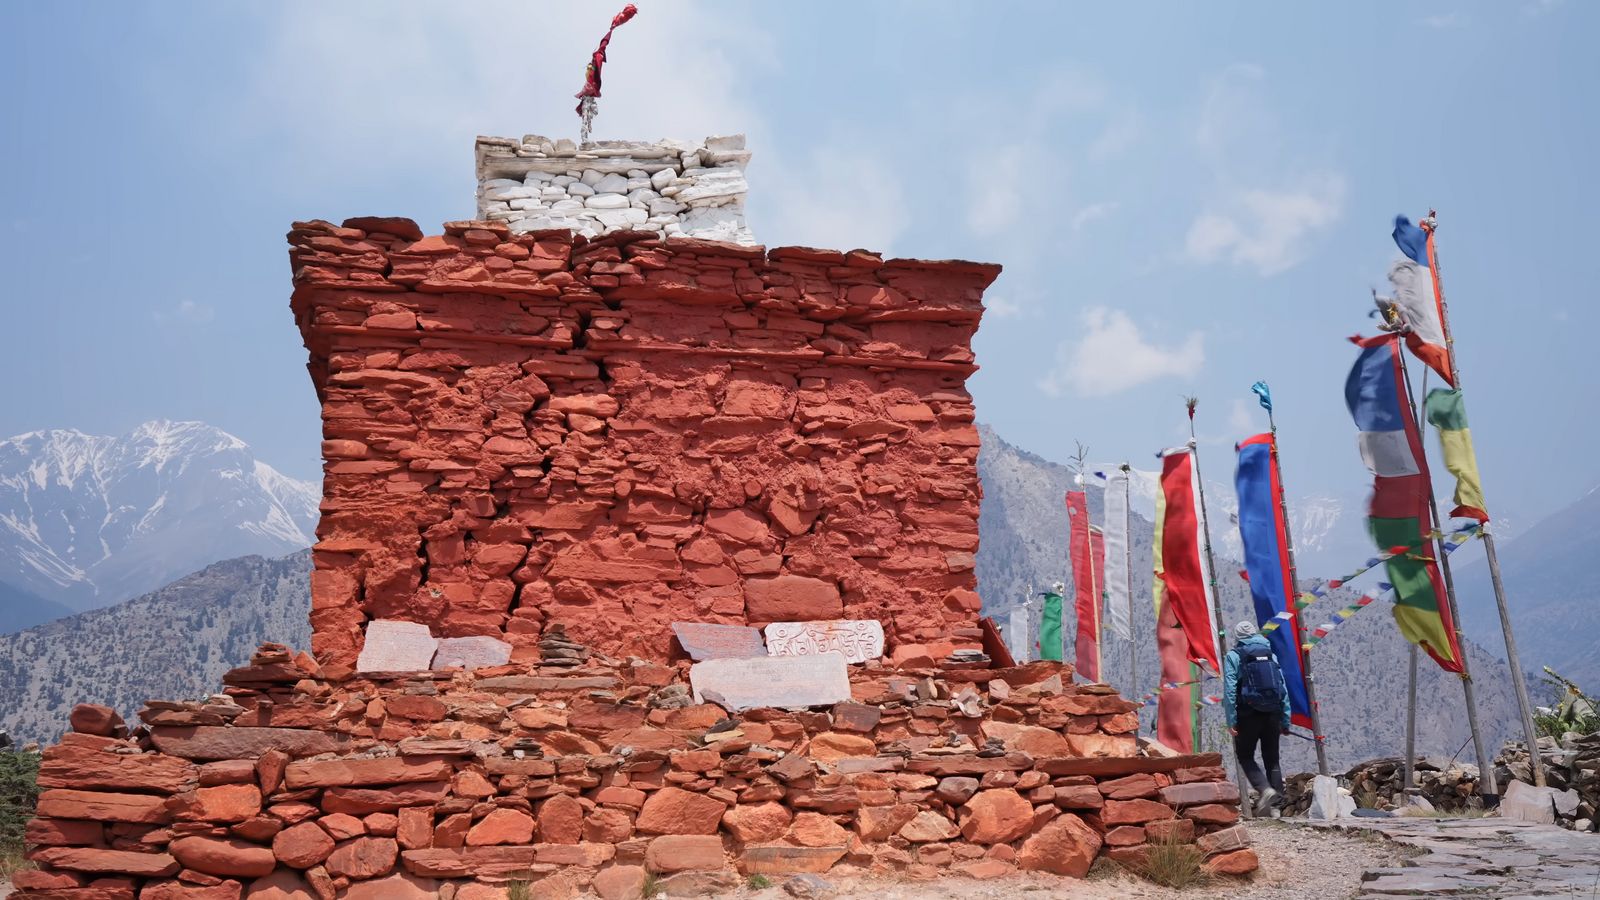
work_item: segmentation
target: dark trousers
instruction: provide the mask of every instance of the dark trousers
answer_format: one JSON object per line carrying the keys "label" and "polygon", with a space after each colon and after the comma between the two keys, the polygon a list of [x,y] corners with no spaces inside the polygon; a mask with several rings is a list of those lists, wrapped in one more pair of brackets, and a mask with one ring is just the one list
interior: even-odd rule
{"label": "dark trousers", "polygon": [[[1280,717],[1269,713],[1261,713],[1254,710],[1242,709],[1238,711],[1237,734],[1234,739],[1236,756],[1243,772],[1253,787],[1259,792],[1269,785],[1281,794],[1284,788],[1279,758]],[[1256,748],[1259,743],[1262,765],[1258,765],[1255,758]]]}

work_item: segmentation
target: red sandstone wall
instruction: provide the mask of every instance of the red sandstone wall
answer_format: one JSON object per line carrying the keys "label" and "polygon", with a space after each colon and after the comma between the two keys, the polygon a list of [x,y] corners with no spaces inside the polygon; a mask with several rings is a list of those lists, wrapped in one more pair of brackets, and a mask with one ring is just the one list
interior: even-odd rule
{"label": "red sandstone wall", "polygon": [[313,580],[313,648],[321,660],[353,664],[367,619],[396,618],[427,623],[437,636],[501,635],[528,659],[545,621],[562,621],[574,637],[604,652],[662,658],[673,620],[743,623],[829,618],[879,618],[891,644],[944,640],[978,616],[973,557],[978,541],[977,435],[965,380],[975,369],[969,344],[998,265],[884,259],[869,253],[755,248],[618,233],[587,241],[564,232],[511,236],[491,222],[450,223],[444,236],[423,237],[408,219],[297,223],[289,235],[295,282],[292,303],[323,409],[325,485]]}

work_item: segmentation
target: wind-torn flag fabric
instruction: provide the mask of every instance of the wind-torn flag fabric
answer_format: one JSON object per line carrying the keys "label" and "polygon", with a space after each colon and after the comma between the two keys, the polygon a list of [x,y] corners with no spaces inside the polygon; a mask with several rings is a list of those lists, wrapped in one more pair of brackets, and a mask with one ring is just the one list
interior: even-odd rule
{"label": "wind-torn flag fabric", "polygon": [[1124,641],[1132,638],[1129,572],[1128,498],[1129,488],[1128,473],[1114,468],[1107,475],[1103,497],[1104,521],[1102,528],[1106,566],[1104,578],[1106,602],[1106,621],[1111,631]]}
{"label": "wind-torn flag fabric", "polygon": [[1291,576],[1290,552],[1284,512],[1281,476],[1278,469],[1274,436],[1270,433],[1254,435],[1239,444],[1235,480],[1238,503],[1238,521],[1249,584],[1258,624],[1263,626],[1287,612],[1287,626],[1264,631],[1282,668],[1289,696],[1292,723],[1312,728],[1311,709],[1302,660],[1300,622],[1291,612],[1291,600],[1296,594]]}
{"label": "wind-torn flag fabric", "polygon": [[1221,663],[1216,632],[1215,600],[1204,550],[1206,545],[1206,523],[1199,499],[1199,482],[1192,448],[1184,447],[1163,451],[1163,468],[1160,483],[1155,588],[1158,616],[1162,607],[1170,604],[1187,640],[1189,658],[1213,674],[1221,673]]}
{"label": "wind-torn flag fabric", "polygon": [[1420,434],[1405,384],[1397,335],[1391,334],[1355,341],[1362,349],[1346,381],[1346,403],[1358,430],[1362,457],[1375,477],[1369,512],[1369,529],[1380,551],[1397,546],[1420,546],[1419,551],[1394,555],[1384,563],[1397,595],[1393,613],[1402,636],[1423,648],[1447,671],[1462,672],[1461,653],[1430,539],[1429,475]]}
{"label": "wind-torn flag fabric", "polygon": [[1455,517],[1475,519],[1481,523],[1487,523],[1489,518],[1483,496],[1474,449],[1465,411],[1463,398],[1459,389],[1436,389],[1429,392],[1424,404],[1427,419],[1437,430],[1446,467],[1457,479],[1453,498],[1456,505],[1450,514]]}
{"label": "wind-torn flag fabric", "polygon": [[1074,587],[1074,603],[1076,620],[1075,643],[1075,666],[1077,675],[1088,682],[1100,682],[1100,660],[1099,635],[1102,595],[1100,587],[1105,567],[1103,540],[1091,524],[1087,507],[1087,496],[1084,490],[1074,490],[1066,492],[1066,504],[1069,517],[1069,548]]}
{"label": "wind-torn flag fabric", "polygon": [[1193,666],[1188,660],[1188,642],[1172,608],[1166,605],[1157,614],[1156,638],[1161,668],[1161,684],[1157,704],[1156,736],[1158,741],[1172,750],[1186,754],[1195,752],[1195,718],[1193,697],[1197,687],[1182,684],[1193,680]]}
{"label": "wind-torn flag fabric", "polygon": [[1450,352],[1443,328],[1443,314],[1436,268],[1433,263],[1431,236],[1404,216],[1397,216],[1392,238],[1405,256],[1393,263],[1388,275],[1394,294],[1392,299],[1398,306],[1410,330],[1406,337],[1407,346],[1417,358],[1434,370],[1449,384],[1454,384]]}

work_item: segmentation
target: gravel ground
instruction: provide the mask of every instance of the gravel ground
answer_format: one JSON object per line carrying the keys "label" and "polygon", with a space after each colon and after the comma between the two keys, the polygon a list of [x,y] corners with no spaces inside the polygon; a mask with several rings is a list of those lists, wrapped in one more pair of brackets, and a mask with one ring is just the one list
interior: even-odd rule
{"label": "gravel ground", "polygon": [[[1395,865],[1415,854],[1382,838],[1314,831],[1276,822],[1249,824],[1262,867],[1251,880],[1220,878],[1205,886],[1178,890],[1162,887],[1117,870],[1096,871],[1083,881],[1027,873],[989,882],[952,877],[919,883],[873,879],[844,879],[831,875],[823,876],[838,889],[837,898],[870,898],[876,900],[1008,900],[1019,897],[1040,898],[1070,897],[1074,900],[1118,900],[1122,898],[1147,898],[1151,900],[1237,900],[1242,897],[1269,900],[1343,900],[1357,896],[1363,869]],[[778,880],[774,887],[757,891],[742,890],[733,895],[758,900],[790,900]]]}

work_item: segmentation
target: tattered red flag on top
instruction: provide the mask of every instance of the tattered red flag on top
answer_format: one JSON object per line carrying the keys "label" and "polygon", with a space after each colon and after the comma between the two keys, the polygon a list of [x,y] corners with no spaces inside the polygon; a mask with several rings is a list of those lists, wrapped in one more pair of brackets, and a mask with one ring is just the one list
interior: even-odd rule
{"label": "tattered red flag on top", "polygon": [[630,3],[613,18],[611,25],[594,52],[586,70],[585,83],[582,89],[575,95],[580,101],[575,111],[583,117],[586,101],[601,97],[602,69],[606,60],[606,53],[609,42],[615,29],[633,18],[637,12],[636,6]]}

